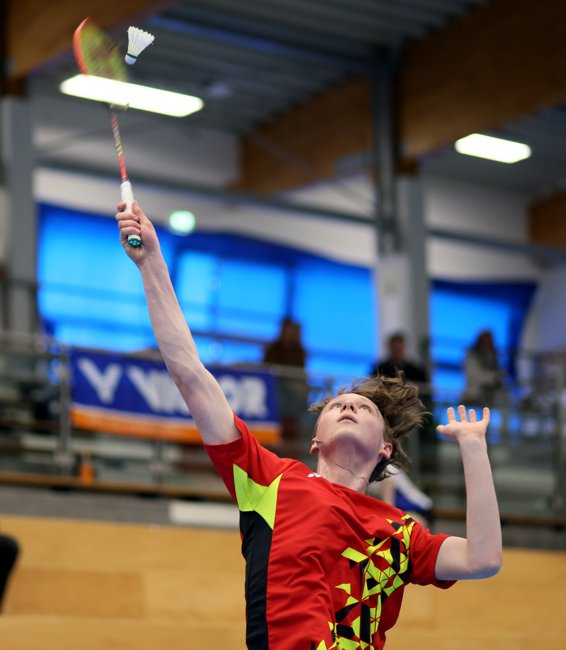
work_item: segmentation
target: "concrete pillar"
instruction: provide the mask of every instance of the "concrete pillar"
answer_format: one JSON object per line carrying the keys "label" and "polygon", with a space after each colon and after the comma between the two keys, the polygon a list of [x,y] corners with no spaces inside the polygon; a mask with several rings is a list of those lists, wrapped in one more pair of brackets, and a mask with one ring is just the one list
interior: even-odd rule
{"label": "concrete pillar", "polygon": [[33,155],[30,101],[25,98],[6,96],[0,99],[1,170],[0,183],[0,259],[4,268],[6,289],[3,296],[1,325],[3,329],[24,333],[38,332],[38,325],[36,281],[37,275],[37,212],[33,192]]}
{"label": "concrete pillar", "polygon": [[374,127],[375,219],[377,249],[376,254],[376,282],[378,298],[378,347],[380,359],[386,355],[386,340],[393,332],[402,331],[407,335],[407,351],[410,356],[424,363],[428,363],[428,282],[427,278],[425,229],[423,217],[421,186],[418,177],[401,177],[396,174],[399,145],[396,137],[395,120],[394,83],[397,66],[396,53],[382,48],[376,58],[373,88]]}
{"label": "concrete pillar", "polygon": [[427,273],[426,252],[426,236],[423,211],[421,185],[419,177],[401,177],[396,179],[397,207],[396,213],[398,234],[400,244],[397,250],[378,254],[376,272],[379,318],[379,333],[382,357],[387,353],[386,342],[391,334],[402,330],[407,336],[406,345],[408,356],[428,366],[429,362],[429,281]]}

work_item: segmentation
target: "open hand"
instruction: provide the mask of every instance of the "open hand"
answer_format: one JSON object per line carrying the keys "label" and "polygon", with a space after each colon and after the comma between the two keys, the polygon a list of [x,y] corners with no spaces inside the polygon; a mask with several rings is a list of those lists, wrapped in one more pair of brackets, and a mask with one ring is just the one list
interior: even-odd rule
{"label": "open hand", "polygon": [[437,426],[437,431],[446,438],[459,441],[465,438],[478,438],[485,439],[485,437],[490,418],[490,413],[489,408],[484,407],[482,413],[482,419],[478,420],[474,409],[467,410],[463,404],[458,407],[458,415],[459,421],[456,417],[456,410],[452,407],[447,408],[447,424]]}

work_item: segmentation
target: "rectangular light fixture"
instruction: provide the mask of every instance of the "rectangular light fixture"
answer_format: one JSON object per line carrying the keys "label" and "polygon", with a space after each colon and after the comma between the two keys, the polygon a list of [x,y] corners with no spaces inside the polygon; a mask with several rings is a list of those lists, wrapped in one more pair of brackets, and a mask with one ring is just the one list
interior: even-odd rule
{"label": "rectangular light fixture", "polygon": [[111,104],[177,117],[184,117],[201,109],[204,104],[200,98],[150,87],[89,75],[79,74],[60,83],[60,90],[65,94]]}
{"label": "rectangular light fixture", "polygon": [[474,133],[458,140],[455,143],[455,150],[462,154],[474,156],[505,163],[515,163],[528,158],[531,156],[531,150],[529,146],[524,144],[481,134]]}

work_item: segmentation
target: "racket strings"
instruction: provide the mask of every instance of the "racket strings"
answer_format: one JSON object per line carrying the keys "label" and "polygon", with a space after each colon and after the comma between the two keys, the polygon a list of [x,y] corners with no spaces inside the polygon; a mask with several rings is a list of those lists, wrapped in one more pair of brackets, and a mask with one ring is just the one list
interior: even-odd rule
{"label": "racket strings", "polygon": [[77,62],[82,73],[95,76],[104,77],[120,81],[127,81],[128,77],[127,70],[118,46],[106,33],[92,23],[83,23],[75,34],[73,45]]}

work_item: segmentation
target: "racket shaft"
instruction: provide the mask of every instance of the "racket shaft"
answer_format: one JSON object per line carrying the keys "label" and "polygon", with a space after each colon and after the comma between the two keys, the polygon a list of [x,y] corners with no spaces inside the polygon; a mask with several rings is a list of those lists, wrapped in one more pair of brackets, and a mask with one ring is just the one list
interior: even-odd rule
{"label": "racket shaft", "polygon": [[[118,122],[118,118],[114,111],[110,110],[112,130],[120,169],[122,183],[121,184],[121,198],[126,204],[126,211],[131,212],[134,199],[132,185],[128,179]],[[142,243],[140,237],[136,235],[130,235],[128,238],[128,244],[134,248],[140,247]]]}
{"label": "racket shaft", "polygon": [[[73,36],[73,48],[76,61],[82,74],[99,76],[122,81],[127,81],[126,66],[117,46],[107,34],[87,18],[76,29]],[[121,176],[121,198],[126,204],[126,211],[131,212],[134,199],[132,187],[128,179],[117,116],[111,105],[109,107],[112,130]],[[128,236],[128,244],[134,248],[142,245],[141,238],[136,235]]]}
{"label": "racket shaft", "polygon": [[126,181],[128,179],[123,150],[117,115],[111,108],[110,110],[110,114],[113,137],[119,165],[122,181]]}

